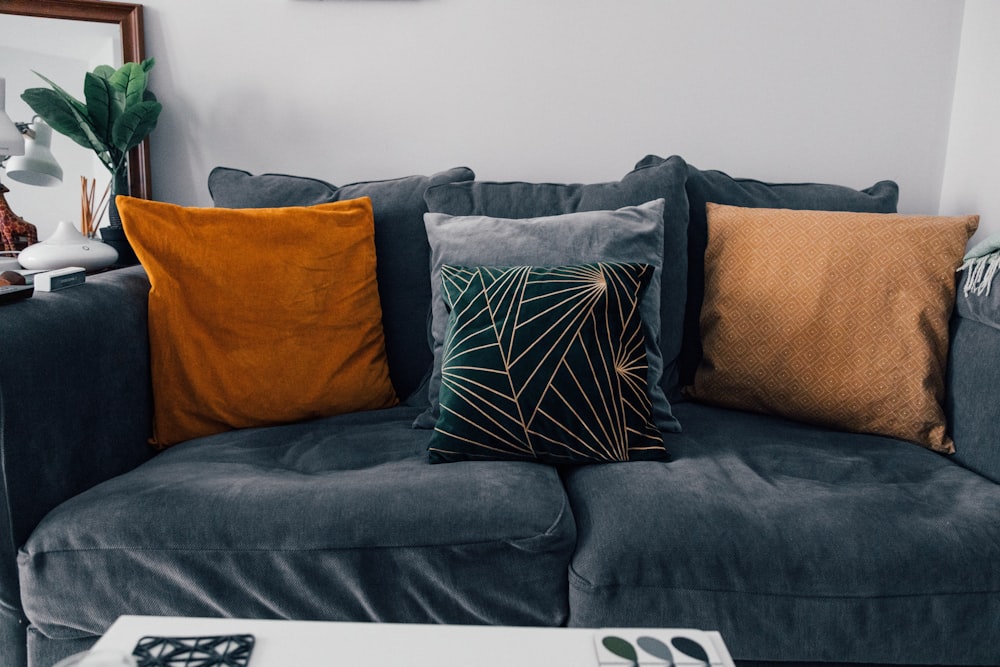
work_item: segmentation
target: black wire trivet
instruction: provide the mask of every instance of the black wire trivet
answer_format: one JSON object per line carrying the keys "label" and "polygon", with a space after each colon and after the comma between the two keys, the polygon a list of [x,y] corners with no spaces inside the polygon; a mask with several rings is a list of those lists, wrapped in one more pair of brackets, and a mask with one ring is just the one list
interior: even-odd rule
{"label": "black wire trivet", "polygon": [[132,653],[137,659],[138,667],[247,667],[254,644],[254,635],[229,635],[225,636],[175,638],[177,637],[142,637]]}

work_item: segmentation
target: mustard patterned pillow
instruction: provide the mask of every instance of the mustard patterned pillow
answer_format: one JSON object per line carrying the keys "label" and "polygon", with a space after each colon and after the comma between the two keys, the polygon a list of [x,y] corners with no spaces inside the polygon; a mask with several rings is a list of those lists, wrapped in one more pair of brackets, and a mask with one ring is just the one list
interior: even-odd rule
{"label": "mustard patterned pillow", "polygon": [[705,301],[700,315],[704,356],[688,394],[697,399],[727,407],[774,414],[840,429],[884,435],[911,441],[940,452],[954,452],[953,442],[946,433],[943,403],[949,320],[955,296],[955,269],[960,265],[966,242],[977,227],[979,216],[937,217],[884,214],[756,209],[708,204],[709,239],[705,259]]}

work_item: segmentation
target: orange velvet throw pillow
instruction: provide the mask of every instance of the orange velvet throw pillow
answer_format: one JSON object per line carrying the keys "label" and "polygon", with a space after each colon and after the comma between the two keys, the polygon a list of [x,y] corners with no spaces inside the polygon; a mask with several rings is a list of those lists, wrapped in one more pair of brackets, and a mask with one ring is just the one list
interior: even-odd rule
{"label": "orange velvet throw pillow", "polygon": [[946,431],[943,405],[950,316],[955,296],[955,274],[968,239],[978,226],[978,217],[933,217],[884,214],[756,209],[708,204],[709,237],[705,265],[705,299],[701,315],[704,356],[688,394],[698,399],[731,408],[773,414],[839,429],[896,437],[947,454],[955,449]]}
{"label": "orange velvet throw pillow", "polygon": [[151,282],[148,310],[154,408],[153,445],[161,448],[193,438],[239,428],[280,424],[354,411],[389,407],[398,402],[388,374],[377,285],[372,206],[368,198],[304,207],[269,209],[228,209],[190,208],[120,196],[117,201],[127,236]]}

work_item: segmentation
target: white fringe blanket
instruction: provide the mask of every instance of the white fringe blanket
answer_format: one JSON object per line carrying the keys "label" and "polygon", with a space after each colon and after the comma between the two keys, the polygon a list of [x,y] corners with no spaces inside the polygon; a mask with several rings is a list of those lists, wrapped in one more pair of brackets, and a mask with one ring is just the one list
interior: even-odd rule
{"label": "white fringe blanket", "polygon": [[1000,269],[1000,233],[986,239],[975,246],[963,257],[964,262],[957,271],[967,270],[967,276],[963,291],[966,298],[971,294],[980,296],[989,295],[992,281]]}

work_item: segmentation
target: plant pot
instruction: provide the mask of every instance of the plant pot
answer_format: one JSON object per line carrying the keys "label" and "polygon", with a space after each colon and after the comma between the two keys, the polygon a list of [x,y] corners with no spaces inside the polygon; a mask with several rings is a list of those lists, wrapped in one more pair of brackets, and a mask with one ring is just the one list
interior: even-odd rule
{"label": "plant pot", "polygon": [[124,232],[120,215],[117,206],[116,199],[117,195],[129,195],[129,181],[127,168],[124,168],[112,174],[111,190],[108,211],[109,226],[100,228],[101,237],[104,242],[118,251],[118,260],[113,266],[118,267],[133,266],[139,262]]}
{"label": "plant pot", "polygon": [[120,224],[120,217],[118,226],[110,226],[99,228],[103,242],[115,249],[118,253],[118,259],[113,267],[122,267],[131,266],[140,263],[132,248]]}
{"label": "plant pot", "polygon": [[122,228],[122,221],[117,207],[116,200],[117,195],[130,195],[130,189],[129,175],[127,167],[123,168],[112,174],[111,183],[110,200],[108,204],[108,218],[111,227]]}

